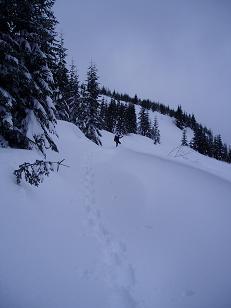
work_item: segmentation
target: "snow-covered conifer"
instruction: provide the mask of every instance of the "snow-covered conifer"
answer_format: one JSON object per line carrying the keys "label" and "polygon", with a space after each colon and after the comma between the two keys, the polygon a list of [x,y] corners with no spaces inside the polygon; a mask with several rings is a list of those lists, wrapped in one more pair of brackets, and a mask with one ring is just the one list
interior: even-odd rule
{"label": "snow-covered conifer", "polygon": [[0,79],[0,133],[1,137],[10,147],[25,148],[32,148],[35,144],[44,154],[47,147],[57,151],[57,147],[52,139],[52,134],[55,133],[55,127],[56,121],[54,111],[55,109],[51,98],[52,92],[53,77],[49,67],[54,39],[54,28],[56,21],[52,11],[54,1],[50,0],[34,0],[30,1],[16,0],[0,1],[1,20],[0,45],[0,68],[1,72]]}
{"label": "snow-covered conifer", "polygon": [[55,65],[53,69],[53,71],[55,86],[54,95],[55,105],[57,112],[57,118],[68,121],[70,120],[70,107],[68,103],[69,95],[69,79],[67,66],[66,59],[67,54],[67,50],[64,46],[64,39],[62,34],[60,34],[60,36],[55,45]]}
{"label": "snow-covered conifer", "polygon": [[111,98],[111,101],[109,105],[106,110],[105,115],[105,129],[110,132],[114,133],[115,131],[116,126],[117,112],[117,106],[116,102],[114,98]]}
{"label": "snow-covered conifer", "polygon": [[106,117],[107,105],[105,102],[105,101],[103,97],[100,104],[99,117],[99,118],[101,122],[100,127],[100,129],[106,129],[106,125],[105,121]]}
{"label": "snow-covered conifer", "polygon": [[138,120],[139,118],[138,127],[138,132],[139,134],[144,136],[151,137],[151,130],[149,117],[148,112],[145,108],[142,107],[139,113]]}
{"label": "snow-covered conifer", "polygon": [[158,122],[157,117],[155,117],[153,126],[151,132],[151,136],[154,142],[154,144],[160,144],[160,132]]}
{"label": "snow-covered conifer", "polygon": [[77,120],[79,112],[80,96],[79,82],[77,70],[76,66],[75,66],[73,60],[72,62],[69,75],[69,86],[68,88],[69,92],[67,101],[69,112],[69,119],[72,123],[76,124],[78,120]]}
{"label": "snow-covered conifer", "polygon": [[183,116],[183,112],[181,106],[178,106],[177,110],[175,114],[176,120],[176,125],[178,128],[183,129],[184,125]]}
{"label": "snow-covered conifer", "polygon": [[204,155],[208,155],[209,154],[210,146],[208,142],[208,138],[205,133],[202,126],[200,124],[194,131],[194,136],[190,143],[190,146],[195,150]]}
{"label": "snow-covered conifer", "polygon": [[222,135],[218,135],[214,137],[214,141],[213,148],[214,158],[218,159],[222,159],[223,153],[223,144],[221,136]]}
{"label": "snow-covered conifer", "polygon": [[[135,108],[134,104],[130,103],[126,109],[125,116],[126,114],[126,127],[127,133],[132,133],[136,134],[137,132],[137,120],[136,115]],[[134,97],[137,98],[137,96]]]}
{"label": "snow-covered conifer", "polygon": [[184,146],[188,146],[188,143],[187,138],[186,129],[184,129],[182,134],[181,145]]}
{"label": "snow-covered conifer", "polygon": [[101,144],[100,136],[101,138],[100,130],[100,126],[101,122],[99,118],[99,87],[97,69],[95,65],[92,62],[88,69],[86,84],[82,89],[82,94],[80,106],[80,111],[81,113],[79,123],[82,130],[86,137],[94,142],[98,145],[102,145]]}
{"label": "snow-covered conifer", "polygon": [[116,125],[115,130],[118,134],[122,135],[126,135],[128,133],[127,130],[127,125],[126,110],[126,106],[124,104],[120,103],[118,103],[117,106],[117,110]]}

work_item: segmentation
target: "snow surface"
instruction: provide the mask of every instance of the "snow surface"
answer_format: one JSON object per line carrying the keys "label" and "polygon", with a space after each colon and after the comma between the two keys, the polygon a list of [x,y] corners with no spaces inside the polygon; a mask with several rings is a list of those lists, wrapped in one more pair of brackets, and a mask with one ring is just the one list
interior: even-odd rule
{"label": "snow surface", "polygon": [[0,149],[0,294],[0,308],[7,308],[145,308],[231,308],[231,229],[230,225],[231,209],[231,166],[203,156],[187,148],[178,148],[181,133],[168,117],[158,116],[162,140],[162,145],[155,146],[150,139],[135,134],[123,138],[121,146],[115,148],[112,134],[103,131],[103,147],[99,147],[85,138],[78,128],[69,123],[59,121],[57,129],[59,136],[59,153],[49,153],[48,159],[55,161],[65,158],[65,162],[71,168],[61,168],[59,173],[52,174],[37,189],[24,182],[20,185],[16,184],[12,171],[23,162],[32,162],[41,157],[36,152],[22,150]]}

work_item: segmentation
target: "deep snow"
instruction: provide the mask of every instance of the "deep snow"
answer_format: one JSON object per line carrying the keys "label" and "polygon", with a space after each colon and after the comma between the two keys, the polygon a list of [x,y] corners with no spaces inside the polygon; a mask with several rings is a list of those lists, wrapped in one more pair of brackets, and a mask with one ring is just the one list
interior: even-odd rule
{"label": "deep snow", "polygon": [[155,146],[150,139],[136,135],[123,137],[121,147],[115,148],[112,134],[103,131],[103,147],[99,147],[87,140],[74,125],[59,121],[58,128],[60,153],[49,153],[48,159],[53,160],[65,159],[70,168],[63,168],[56,174],[52,174],[37,189],[24,182],[19,187],[15,182],[12,172],[20,163],[32,161],[39,157],[37,153],[30,151],[6,149],[0,149],[0,194],[1,198],[0,215],[0,308],[7,308],[135,308],[231,308],[231,229],[230,225],[231,209],[231,166],[203,156],[187,148],[176,150],[182,135],[168,117],[158,116],[163,144]]}

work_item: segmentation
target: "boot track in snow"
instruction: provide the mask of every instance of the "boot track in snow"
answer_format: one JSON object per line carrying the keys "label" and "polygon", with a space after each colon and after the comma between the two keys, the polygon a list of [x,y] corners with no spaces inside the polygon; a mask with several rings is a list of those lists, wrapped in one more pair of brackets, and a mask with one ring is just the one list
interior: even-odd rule
{"label": "boot track in snow", "polygon": [[111,297],[110,308],[116,308],[120,307],[129,308],[135,308],[140,306],[133,296],[132,291],[135,284],[135,271],[126,258],[126,246],[123,242],[118,242],[104,225],[101,218],[101,213],[99,209],[97,209],[97,203],[95,199],[95,188],[94,190],[95,176],[92,164],[92,160],[93,154],[91,153],[86,157],[84,166],[83,175],[84,205],[87,215],[87,223],[91,230],[92,234],[97,240],[102,248],[103,261],[103,265],[105,269],[105,279],[111,290]]}

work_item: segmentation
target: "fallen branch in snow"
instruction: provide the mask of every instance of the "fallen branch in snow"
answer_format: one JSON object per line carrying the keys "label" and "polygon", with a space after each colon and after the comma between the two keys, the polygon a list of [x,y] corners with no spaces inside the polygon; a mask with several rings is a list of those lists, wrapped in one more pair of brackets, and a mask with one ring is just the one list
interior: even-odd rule
{"label": "fallen branch in snow", "polygon": [[23,176],[28,183],[32,185],[39,186],[39,184],[43,182],[44,176],[49,176],[50,172],[54,172],[56,167],[56,170],[58,173],[60,166],[70,167],[68,166],[63,164],[64,158],[63,160],[56,162],[38,160],[37,159],[35,163],[26,163],[19,165],[19,169],[15,170],[14,174],[16,177],[17,184],[20,184]]}

